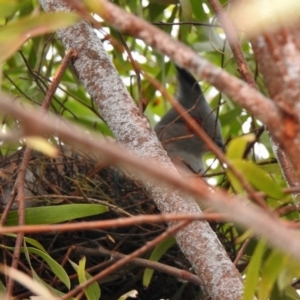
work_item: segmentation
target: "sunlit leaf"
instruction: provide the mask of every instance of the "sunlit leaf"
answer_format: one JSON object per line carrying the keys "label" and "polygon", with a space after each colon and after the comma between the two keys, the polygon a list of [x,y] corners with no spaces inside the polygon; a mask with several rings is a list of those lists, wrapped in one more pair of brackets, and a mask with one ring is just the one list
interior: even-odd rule
{"label": "sunlit leaf", "polygon": [[[234,167],[251,183],[253,187],[259,190],[265,192],[269,196],[273,198],[279,199],[285,196],[281,189],[277,184],[270,176],[269,174],[253,162],[240,159],[232,159],[231,162]],[[238,178],[228,169],[227,173],[230,180],[234,188],[239,192],[243,191],[243,188]]]}
{"label": "sunlit leaf", "polygon": [[26,137],[25,143],[32,149],[43,153],[48,156],[53,157],[57,156],[59,152],[59,150],[45,139],[40,137]]}
{"label": "sunlit leaf", "polygon": [[10,15],[16,11],[20,6],[20,2],[22,1],[16,0],[9,0],[11,1],[4,0],[0,0],[0,19],[4,18]]}
{"label": "sunlit leaf", "polygon": [[0,30],[0,62],[2,62],[6,59],[10,57],[13,53],[19,49],[24,42],[33,37],[39,35],[47,33],[52,32],[60,28],[69,26],[79,20],[79,16],[74,13],[68,12],[58,12],[52,14],[40,13],[39,15],[27,16],[23,18],[11,22],[4,26]]}
{"label": "sunlit leaf", "polygon": [[274,249],[268,257],[263,266],[262,272],[261,275],[261,279],[259,285],[258,295],[260,300],[267,300],[279,274],[282,270],[287,261],[287,256],[282,253],[281,253]]}
{"label": "sunlit leaf", "polygon": [[[79,283],[83,283],[89,279],[93,277],[85,271],[85,268],[86,258],[84,257],[83,256],[79,262],[79,265],[78,265],[70,260],[69,261],[70,263],[77,273],[78,277]],[[99,286],[97,282],[94,282],[86,288],[84,292],[88,300],[96,300],[100,299],[101,293],[100,287]]]}
{"label": "sunlit leaf", "polygon": [[246,274],[246,278],[244,286],[244,293],[243,300],[253,300],[255,293],[260,274],[259,273],[262,262],[262,258],[264,254],[266,245],[267,244],[263,241],[259,241],[253,255],[247,268]]}
{"label": "sunlit leaf", "polygon": [[226,154],[228,158],[233,159],[238,158],[242,158],[246,148],[247,144],[255,140],[255,135],[253,134],[248,134],[240,137],[238,137],[230,141],[229,145],[228,143]]}

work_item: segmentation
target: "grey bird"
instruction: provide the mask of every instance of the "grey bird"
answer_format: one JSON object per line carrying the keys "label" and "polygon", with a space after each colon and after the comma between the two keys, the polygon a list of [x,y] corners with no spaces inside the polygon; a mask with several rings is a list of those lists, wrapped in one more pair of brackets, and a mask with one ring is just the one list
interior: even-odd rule
{"label": "grey bird", "polygon": [[[174,108],[171,108],[162,118],[155,127],[155,131],[164,148],[175,165],[180,171],[199,174],[204,173],[204,167],[202,159],[204,154],[208,152],[206,145],[193,131],[183,118],[178,114]],[[195,78],[189,72],[181,68],[177,67],[177,77],[178,85],[176,99],[189,114],[206,132],[221,149],[225,149],[222,136],[220,123],[215,113],[207,102],[199,85]]]}

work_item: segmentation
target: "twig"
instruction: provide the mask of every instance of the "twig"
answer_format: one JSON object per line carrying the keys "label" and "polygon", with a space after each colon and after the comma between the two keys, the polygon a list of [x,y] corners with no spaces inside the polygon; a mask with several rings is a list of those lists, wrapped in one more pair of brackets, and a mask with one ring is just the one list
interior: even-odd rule
{"label": "twig", "polygon": [[[201,281],[197,275],[193,274],[188,271],[180,269],[161,263],[155,261],[151,261],[147,259],[138,258],[134,258],[129,261],[133,264],[143,267],[166,273],[171,275],[182,280],[184,280],[200,285]],[[81,246],[75,246],[75,250],[77,254],[88,256],[109,256],[113,259],[115,258],[120,259],[129,256],[118,252],[108,250],[101,246],[94,248],[88,248]]]}
{"label": "twig", "polygon": [[[25,196],[24,187],[27,169],[31,158],[32,150],[28,147],[26,147],[23,156],[14,187],[11,193],[9,201],[3,213],[1,220],[1,224],[4,224],[9,211],[14,200],[15,196],[17,196],[18,208],[18,226],[24,226],[25,222]],[[42,111],[46,112],[50,106],[51,100],[54,94],[63,74],[65,70],[69,64],[71,58],[73,58],[75,54],[73,50],[69,50],[63,60],[61,64],[56,72],[53,80],[49,87],[41,107]],[[22,244],[23,243],[24,233],[20,232],[17,235],[15,243],[12,263],[10,268],[17,269],[19,262]],[[10,277],[7,284],[6,299],[9,299],[10,295],[12,295],[14,285],[14,281],[12,277]]]}
{"label": "twig", "polygon": [[145,106],[143,100],[142,90],[141,83],[141,79],[140,72],[141,74],[141,69],[139,65],[133,58],[130,50],[122,34],[119,31],[119,36],[127,54],[134,70],[136,74],[137,83],[138,91],[138,103],[139,111],[142,116],[145,109]]}
{"label": "twig", "polygon": [[208,148],[210,150],[215,154],[222,164],[226,164],[228,169],[237,177],[245,189],[248,193],[251,199],[253,199],[259,205],[267,211],[269,211],[268,206],[262,197],[258,194],[256,192],[252,187],[247,181],[241,172],[236,169],[226,157],[222,150],[218,147],[208,135],[205,131],[184,109],[169,93],[165,90],[157,80],[146,74],[144,75],[152,85],[156,87],[162,94],[172,105],[179,114],[189,125],[196,134],[201,138]]}
{"label": "twig", "polygon": [[219,25],[208,23],[192,21],[190,22],[186,21],[182,21],[180,22],[174,22],[170,23],[166,22],[151,22],[151,24],[159,26],[165,26],[182,25],[187,25],[200,26],[211,27],[220,28],[221,26]]}
{"label": "twig", "polygon": [[220,214],[214,213],[201,213],[199,214],[184,214],[146,215],[132,216],[132,217],[107,220],[95,221],[87,221],[76,223],[54,224],[25,225],[21,226],[10,226],[0,227],[0,234],[13,233],[30,233],[53,232],[76,231],[87,230],[91,230],[109,228],[115,228],[124,227],[147,223],[156,223],[180,221],[184,220],[193,221],[225,221],[224,217]]}
{"label": "twig", "polygon": [[247,239],[243,244],[238,253],[234,261],[234,265],[237,266],[239,261],[243,255],[245,251],[245,250],[248,245],[250,241],[250,239]]}
{"label": "twig", "polygon": [[66,300],[80,292],[94,282],[99,280],[111,273],[132,260],[132,259],[137,257],[143,254],[168,237],[172,235],[187,225],[191,221],[183,221],[169,228],[159,236],[148,242],[146,244],[129,255],[125,256],[112,265],[108,267],[88,280],[81,284],[76,287],[68,293],[63,296],[60,300]]}
{"label": "twig", "polygon": [[227,14],[218,0],[208,0],[211,6],[216,14],[219,21],[222,26],[234,56],[237,62],[239,71],[243,78],[251,87],[256,88],[256,84],[252,76],[249,68],[240,46],[238,40],[235,30],[231,21]]}

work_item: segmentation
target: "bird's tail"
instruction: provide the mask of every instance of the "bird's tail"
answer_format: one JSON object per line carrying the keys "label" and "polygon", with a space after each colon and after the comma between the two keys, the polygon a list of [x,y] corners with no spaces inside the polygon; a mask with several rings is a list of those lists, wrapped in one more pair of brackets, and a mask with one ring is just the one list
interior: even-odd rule
{"label": "bird's tail", "polygon": [[180,67],[176,66],[177,72],[177,78],[179,86],[178,85],[177,94],[177,100],[182,104],[190,103],[192,105],[197,101],[205,101],[205,99],[202,91],[197,81],[193,76],[193,75],[186,70]]}

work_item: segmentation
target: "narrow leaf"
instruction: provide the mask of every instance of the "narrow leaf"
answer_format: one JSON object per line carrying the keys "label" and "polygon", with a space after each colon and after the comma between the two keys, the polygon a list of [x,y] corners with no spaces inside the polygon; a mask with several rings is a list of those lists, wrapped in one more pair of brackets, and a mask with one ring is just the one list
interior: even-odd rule
{"label": "narrow leaf", "polygon": [[274,250],[269,256],[264,264],[261,276],[261,280],[259,286],[259,299],[262,300],[267,300],[272,289],[280,272],[281,272],[284,266],[287,262],[287,256],[284,254],[276,250]]}
{"label": "narrow leaf", "polygon": [[[86,258],[84,257],[79,261],[79,265],[78,265],[70,260],[69,261],[72,266],[77,273],[79,281],[79,283],[84,283],[84,282],[92,277],[90,274],[85,271],[85,266]],[[88,300],[96,300],[100,299],[101,293],[101,291],[99,286],[96,281],[86,288],[84,292]]]}
{"label": "narrow leaf", "polygon": [[237,158],[242,158],[246,148],[247,144],[255,140],[255,135],[253,134],[248,134],[243,136],[235,138],[236,139],[231,140],[227,148],[226,154],[228,158],[234,159]]}
{"label": "narrow leaf", "polygon": [[243,300],[253,300],[255,294],[256,288],[259,278],[259,273],[263,255],[265,251],[266,243],[263,241],[259,241],[253,255],[247,268],[246,274],[246,278],[244,286],[244,295]]}
{"label": "narrow leaf", "polygon": [[[107,206],[96,204],[69,204],[65,205],[47,206],[27,208],[25,210],[25,225],[48,224],[53,224],[67,221],[75,219],[80,218],[91,216],[104,213],[108,210]],[[18,224],[18,215],[17,211],[11,211],[8,215],[5,225],[8,226],[13,226]]]}
{"label": "narrow leaf", "polygon": [[35,254],[41,257],[48,265],[53,273],[69,288],[70,288],[70,282],[69,277],[64,268],[53,259],[49,256],[49,254],[38,249],[31,247],[27,247],[29,253]]}
{"label": "narrow leaf", "polygon": [[0,33],[0,63],[8,58],[16,51],[20,48],[22,44],[26,42],[29,38],[57,30],[57,29],[71,25],[76,22],[80,17],[74,13],[68,12],[58,12],[50,14],[42,13],[38,15],[30,15],[9,23],[1,28]]}
{"label": "narrow leaf", "polygon": [[[149,259],[149,260],[154,261],[158,261],[168,250],[171,247],[175,244],[175,240],[174,237],[170,237],[159,244],[155,247]],[[153,277],[154,270],[149,268],[146,268],[144,272],[143,279],[143,283],[144,287],[148,287],[151,281],[152,275]]]}
{"label": "narrow leaf", "polygon": [[[271,177],[268,173],[254,163],[250,161],[246,161],[239,159],[232,159],[231,162],[235,168],[241,172],[252,185],[255,188],[266,193],[269,196],[276,199],[280,199],[284,197],[284,195],[280,188],[277,184]],[[228,170],[228,175],[230,180],[233,184],[234,187],[237,187],[237,191],[240,191],[242,188],[240,183],[237,183],[240,181]]]}

